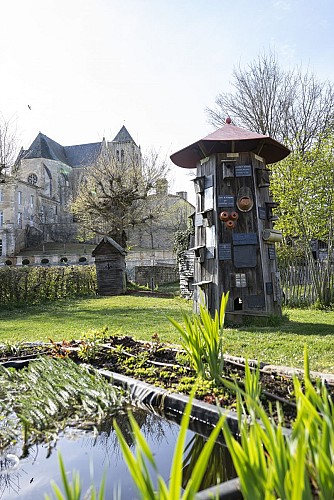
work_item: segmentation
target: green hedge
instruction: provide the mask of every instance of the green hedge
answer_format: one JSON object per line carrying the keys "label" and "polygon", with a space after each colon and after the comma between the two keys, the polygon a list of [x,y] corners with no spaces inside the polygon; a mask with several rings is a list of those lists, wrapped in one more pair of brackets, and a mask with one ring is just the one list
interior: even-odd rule
{"label": "green hedge", "polygon": [[72,266],[70,267],[8,267],[0,268],[0,305],[36,304],[50,300],[55,300],[68,297],[74,297],[91,295],[96,292],[97,287],[95,266]]}

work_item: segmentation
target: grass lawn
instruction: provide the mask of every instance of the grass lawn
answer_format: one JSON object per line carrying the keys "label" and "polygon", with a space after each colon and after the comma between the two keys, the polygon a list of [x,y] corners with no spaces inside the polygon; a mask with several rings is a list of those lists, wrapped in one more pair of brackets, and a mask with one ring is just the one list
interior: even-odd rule
{"label": "grass lawn", "polygon": [[[179,335],[166,317],[171,316],[181,322],[181,309],[190,312],[193,303],[177,298],[163,298],[129,295],[114,297],[101,297],[82,299],[75,299],[36,306],[26,307],[9,310],[0,310],[0,343],[10,342],[15,343],[38,340],[58,340],[78,338],[100,331],[107,326],[110,333],[117,332],[130,335],[138,339],[151,340],[153,334],[157,333],[162,342],[180,343]],[[282,325],[274,327],[246,327],[235,329],[229,328],[225,329],[226,343],[226,350],[229,354],[257,359],[269,363],[302,367],[304,345],[308,346],[310,357],[311,369],[334,373],[334,312],[325,312],[314,310],[294,310],[284,310],[289,318]]]}

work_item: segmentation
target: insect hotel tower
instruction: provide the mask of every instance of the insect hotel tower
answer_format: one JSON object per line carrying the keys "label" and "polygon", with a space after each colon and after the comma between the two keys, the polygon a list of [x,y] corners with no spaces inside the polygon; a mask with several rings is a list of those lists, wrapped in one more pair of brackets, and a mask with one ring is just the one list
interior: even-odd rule
{"label": "insect hotel tower", "polygon": [[224,126],[206,137],[173,154],[171,159],[178,167],[198,169],[194,183],[196,194],[196,212],[194,218],[195,232],[194,307],[197,311],[202,296],[211,313],[219,309],[222,293],[230,292],[226,313],[228,319],[240,323],[247,317],[281,315],[281,293],[276,260],[275,243],[281,241],[283,235],[272,227],[276,216],[272,213],[277,204],[271,199],[269,191],[269,171],[265,165],[279,161],[286,157],[290,152],[285,146],[268,136],[262,135],[234,126],[228,117]]}

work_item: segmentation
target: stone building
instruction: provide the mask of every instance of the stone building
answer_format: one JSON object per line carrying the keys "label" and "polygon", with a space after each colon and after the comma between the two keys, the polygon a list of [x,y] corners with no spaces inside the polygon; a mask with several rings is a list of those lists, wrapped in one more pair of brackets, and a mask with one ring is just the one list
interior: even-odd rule
{"label": "stone building", "polygon": [[[65,243],[75,241],[77,227],[73,220],[73,216],[68,209],[68,205],[84,175],[84,169],[91,164],[106,150],[110,150],[121,168],[128,158],[141,160],[141,149],[132,138],[124,125],[111,142],[104,139],[100,142],[70,146],[63,146],[43,134],[39,133],[28,149],[20,151],[14,167],[0,183],[0,265],[5,263],[8,259],[14,264],[21,265],[23,260],[22,250],[37,247],[48,242],[60,241]],[[127,272],[130,279],[136,279],[136,268],[143,267],[148,268],[165,267],[165,279],[171,274],[176,263],[173,247],[174,234],[176,230],[185,228],[190,214],[194,211],[194,207],[187,201],[187,193],[181,192],[174,194],[168,193],[168,180],[161,180],[155,192],[147,199],[147,222],[129,229],[127,237],[130,250],[127,255]],[[43,256],[37,255],[29,258],[30,263],[39,264]],[[62,256],[48,255],[49,262],[57,264]],[[160,283],[164,280],[159,272],[155,281]],[[70,262],[79,260],[73,255]]]}
{"label": "stone building", "polygon": [[124,125],[112,141],[108,142],[105,138],[100,142],[70,146],[62,146],[42,133],[38,134],[28,150],[21,149],[13,169],[0,184],[0,255],[9,257],[17,254],[24,248],[34,246],[46,241],[52,241],[61,235],[63,239],[70,241],[75,236],[75,226],[72,215],[68,210],[68,203],[82,178],[84,168],[90,165],[106,149],[111,149],[114,156],[120,164],[125,163],[127,155],[141,159],[141,151],[134,141]]}

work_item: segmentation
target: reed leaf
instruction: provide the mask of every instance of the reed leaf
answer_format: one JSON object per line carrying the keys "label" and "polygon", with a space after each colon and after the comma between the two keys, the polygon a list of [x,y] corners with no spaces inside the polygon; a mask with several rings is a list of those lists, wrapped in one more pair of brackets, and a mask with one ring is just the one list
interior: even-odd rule
{"label": "reed leaf", "polygon": [[223,350],[223,327],[226,307],[228,299],[228,293],[221,296],[220,314],[216,310],[213,319],[206,306],[200,305],[199,314],[191,316],[187,314],[183,313],[183,319],[184,325],[182,325],[172,318],[168,318],[181,335],[181,343],[188,356],[190,363],[197,372],[200,377],[214,380],[217,384],[221,384],[222,375],[224,363]]}

